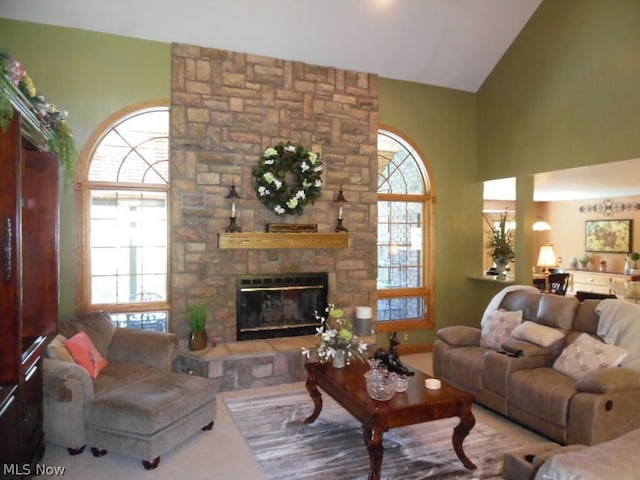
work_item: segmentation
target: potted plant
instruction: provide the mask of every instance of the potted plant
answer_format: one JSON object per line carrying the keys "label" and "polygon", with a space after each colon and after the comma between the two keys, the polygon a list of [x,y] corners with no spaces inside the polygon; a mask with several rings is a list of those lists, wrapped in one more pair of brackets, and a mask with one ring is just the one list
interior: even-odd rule
{"label": "potted plant", "polygon": [[485,217],[484,217],[490,228],[488,233],[489,237],[487,244],[491,256],[495,264],[498,275],[505,275],[508,263],[515,258],[515,248],[514,233],[512,229],[508,228],[507,224],[508,212],[504,212],[500,216],[498,224],[494,225]]}
{"label": "potted plant", "polygon": [[630,270],[630,274],[632,275],[636,275],[640,274],[640,269],[638,266],[638,262],[640,259],[640,253],[636,252],[632,252],[629,257],[632,262],[633,260],[633,266]]}
{"label": "potted plant", "polygon": [[191,331],[189,339],[189,349],[193,351],[204,349],[208,343],[208,339],[207,332],[205,327],[208,313],[206,306],[202,305],[196,305],[187,307],[187,318],[191,327]]}

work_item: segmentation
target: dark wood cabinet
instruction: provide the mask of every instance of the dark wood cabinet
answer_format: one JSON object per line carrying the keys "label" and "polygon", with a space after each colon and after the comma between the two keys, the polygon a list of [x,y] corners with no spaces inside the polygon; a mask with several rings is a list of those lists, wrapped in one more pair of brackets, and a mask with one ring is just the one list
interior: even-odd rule
{"label": "dark wood cabinet", "polygon": [[0,446],[0,462],[3,478],[27,477],[44,453],[44,434],[42,428],[42,356],[46,337],[57,332],[58,294],[59,169],[57,158],[54,154],[42,151],[24,138],[20,114],[16,111],[7,131],[0,130],[0,240],[2,244],[0,266],[0,357],[0,430],[3,436]]}

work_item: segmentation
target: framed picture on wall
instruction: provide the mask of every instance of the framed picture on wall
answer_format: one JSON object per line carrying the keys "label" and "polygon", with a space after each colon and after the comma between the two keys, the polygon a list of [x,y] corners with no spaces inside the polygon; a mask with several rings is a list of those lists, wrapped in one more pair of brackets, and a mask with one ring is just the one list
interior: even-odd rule
{"label": "framed picture on wall", "polygon": [[589,220],[585,221],[585,250],[589,252],[628,253],[631,251],[632,220]]}

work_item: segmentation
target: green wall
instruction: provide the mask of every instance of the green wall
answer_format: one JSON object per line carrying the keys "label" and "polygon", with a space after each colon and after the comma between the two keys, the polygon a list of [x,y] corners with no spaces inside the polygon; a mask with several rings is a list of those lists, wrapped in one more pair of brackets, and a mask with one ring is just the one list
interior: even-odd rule
{"label": "green wall", "polygon": [[[131,39],[124,37],[15,21],[0,18],[0,51],[9,54],[21,62],[34,81],[38,90],[48,101],[69,112],[68,122],[81,149],[95,128],[111,114],[130,104],[153,99],[170,99],[170,44]],[[64,317],[70,316],[75,310],[76,239],[75,224],[75,196],[72,186],[61,187],[60,212],[60,237],[61,283],[60,314]]]}
{"label": "green wall", "polygon": [[478,92],[478,179],[483,180],[529,174],[640,157],[640,136],[638,130],[640,123],[640,2],[636,0],[544,0],[531,19]]}
{"label": "green wall", "polygon": [[[467,276],[476,275],[481,256],[482,232],[482,185],[476,182],[476,99],[474,94],[421,84],[380,78],[380,93],[379,114],[381,126],[391,127],[407,136],[425,157],[428,165],[432,190],[435,197],[435,260],[436,327],[460,323],[477,324],[483,309],[477,310],[487,302],[474,298],[478,291],[474,281],[466,280]],[[410,334],[410,342],[431,342],[434,337],[434,330]]]}

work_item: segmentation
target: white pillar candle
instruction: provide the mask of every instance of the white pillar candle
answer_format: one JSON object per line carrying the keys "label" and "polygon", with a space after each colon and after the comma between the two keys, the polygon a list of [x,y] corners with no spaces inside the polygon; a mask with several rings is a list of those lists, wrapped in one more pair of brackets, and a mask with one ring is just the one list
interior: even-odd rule
{"label": "white pillar candle", "polygon": [[354,324],[357,335],[370,335],[372,332],[372,308],[367,306],[356,306],[356,318]]}
{"label": "white pillar candle", "polygon": [[338,215],[338,219],[342,219],[342,217],[343,207],[341,206],[340,205]]}
{"label": "white pillar candle", "polygon": [[236,211],[235,202],[232,202],[231,217],[235,218],[236,214]]}

